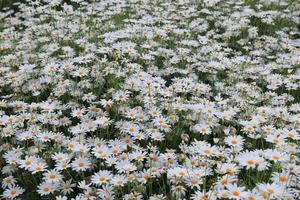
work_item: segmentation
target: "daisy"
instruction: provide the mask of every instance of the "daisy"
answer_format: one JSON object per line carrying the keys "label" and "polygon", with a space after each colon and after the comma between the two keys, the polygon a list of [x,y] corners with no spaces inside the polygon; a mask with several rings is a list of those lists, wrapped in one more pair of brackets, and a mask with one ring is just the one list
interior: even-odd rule
{"label": "daisy", "polygon": [[70,155],[66,153],[59,152],[57,152],[55,153],[50,157],[55,161],[58,162],[66,161],[70,159]]}
{"label": "daisy", "polygon": [[217,151],[215,147],[213,146],[207,145],[203,145],[205,146],[201,146],[199,150],[198,148],[198,150],[200,154],[201,155],[209,157],[216,155]]}
{"label": "daisy", "polygon": [[102,170],[98,172],[93,175],[92,174],[91,181],[92,183],[96,185],[101,185],[105,183],[108,183],[112,178],[111,172],[106,170]]}
{"label": "daisy", "polygon": [[71,164],[72,169],[78,172],[80,171],[84,171],[90,168],[91,164],[89,160],[86,158],[76,158]]}
{"label": "daisy", "polygon": [[264,161],[263,158],[261,158],[258,154],[253,152],[248,152],[250,153],[243,153],[238,155],[236,159],[239,162],[241,166],[246,167],[246,169],[252,169],[256,168],[259,163]]}
{"label": "daisy", "polygon": [[99,147],[98,146],[93,148],[92,152],[96,158],[101,158],[105,159],[106,157],[110,156],[111,152],[109,148],[105,145],[103,145]]}
{"label": "daisy", "polygon": [[121,187],[123,187],[127,182],[127,178],[126,180],[125,176],[121,175],[116,175],[112,178],[111,182],[114,186]]}
{"label": "daisy", "polygon": [[116,168],[120,173],[124,172],[128,174],[131,172],[135,171],[136,169],[137,171],[137,167],[133,164],[131,163],[127,160],[123,160],[119,162],[118,162],[115,167],[116,167]]}
{"label": "daisy", "polygon": [[41,183],[38,187],[38,188],[37,192],[42,196],[44,196],[54,192],[56,190],[56,186],[52,183],[46,182]]}
{"label": "daisy", "polygon": [[231,176],[226,176],[226,175],[222,177],[218,180],[216,187],[218,188],[222,188],[223,189],[227,187],[228,185],[233,184],[236,180],[236,178]]}
{"label": "daisy", "polygon": [[271,199],[276,198],[280,198],[283,193],[284,189],[284,187],[280,185],[278,185],[275,183],[270,184],[268,183],[262,183],[258,185],[258,188],[261,193],[262,191],[261,195],[264,197]]}
{"label": "daisy", "polygon": [[154,195],[149,197],[149,200],[166,200],[166,197],[162,194],[158,195]]}
{"label": "daisy", "polygon": [[8,188],[4,190],[3,194],[1,196],[4,198],[10,199],[14,199],[25,192],[26,191],[22,188],[18,186],[9,186]]}
{"label": "daisy", "polygon": [[155,125],[156,126],[160,127],[164,125],[165,124],[167,124],[167,118],[160,116],[158,117],[156,117],[153,121],[153,122]]}
{"label": "daisy", "polygon": [[131,94],[127,91],[117,91],[113,96],[114,100],[121,102],[125,102],[129,97],[129,94]]}
{"label": "daisy", "polygon": [[194,128],[196,132],[198,132],[202,134],[202,135],[206,135],[211,134],[211,130],[210,127],[204,124],[197,124]]}
{"label": "daisy", "polygon": [[86,180],[84,180],[79,182],[78,183],[78,188],[82,189],[83,190],[91,191],[91,183],[88,183],[87,185]]}
{"label": "daisy", "polygon": [[110,185],[105,185],[101,188],[103,189],[99,189],[98,188],[97,193],[102,200],[111,200],[115,199],[114,190],[114,188]]}
{"label": "daisy", "polygon": [[62,161],[56,162],[55,167],[54,169],[60,171],[65,170],[70,167],[71,167],[69,162],[71,161],[67,160],[66,161]]}
{"label": "daisy", "polygon": [[75,77],[82,77],[87,76],[89,72],[88,69],[81,67],[71,73],[71,75],[73,75]]}
{"label": "daisy", "polygon": [[293,140],[300,140],[300,134],[295,130],[286,130],[285,133],[286,137]]}
{"label": "daisy", "polygon": [[153,177],[151,174],[152,173],[148,170],[143,170],[143,171],[139,173],[139,177],[141,178],[138,179],[140,183],[141,182],[142,184],[146,184],[148,181],[149,180]]}
{"label": "daisy", "polygon": [[134,151],[136,152],[132,152],[130,155],[130,157],[133,161],[134,160],[138,162],[141,162],[145,159],[147,154],[145,152],[139,151]]}
{"label": "daisy", "polygon": [[62,181],[60,184],[60,188],[62,193],[65,195],[72,193],[74,190],[72,188],[76,186],[76,184],[72,183],[72,180],[68,180],[66,181]]}
{"label": "daisy", "polygon": [[58,195],[60,196],[56,196],[56,200],[67,200],[69,199],[65,196]]}
{"label": "daisy", "polygon": [[229,193],[229,198],[236,199],[241,199],[245,198],[247,194],[244,190],[245,190],[245,187],[239,187],[235,184],[229,184],[227,187],[227,189]]}
{"label": "daisy", "polygon": [[286,141],[286,137],[284,135],[280,135],[276,133],[272,134],[267,135],[265,140],[269,142],[277,145],[281,145],[285,143]]}
{"label": "daisy", "polygon": [[215,200],[217,199],[216,195],[212,192],[210,191],[206,192],[202,192],[198,190],[197,192],[196,190],[194,194],[192,194],[191,199],[194,200]]}
{"label": "daisy", "polygon": [[243,146],[244,142],[244,141],[243,137],[242,137],[238,135],[239,136],[229,136],[225,138],[225,143],[229,145],[234,147],[241,148]]}
{"label": "daisy", "polygon": [[150,115],[155,118],[156,117],[160,116],[161,114],[161,110],[157,109],[159,108],[154,107],[153,106],[149,112]]}
{"label": "daisy", "polygon": [[258,194],[255,192],[248,192],[246,199],[249,200],[263,200],[263,197]]}
{"label": "daisy", "polygon": [[100,101],[100,104],[105,108],[111,108],[114,104],[114,102],[110,99],[107,100],[103,99]]}
{"label": "daisy", "polygon": [[166,123],[165,123],[161,125],[159,129],[167,133],[171,131],[172,129],[171,130],[171,125],[170,125]]}
{"label": "daisy", "polygon": [[2,188],[5,188],[10,187],[15,185],[16,181],[16,180],[13,176],[9,176],[5,178],[2,180]]}
{"label": "daisy", "polygon": [[59,171],[55,170],[50,170],[48,171],[43,174],[44,176],[43,178],[45,182],[49,182],[54,183],[60,182],[62,179],[62,175],[57,172]]}
{"label": "daisy", "polygon": [[182,187],[184,186],[178,185],[179,186],[172,185],[171,187],[172,195],[176,197],[176,198],[180,198],[180,197],[185,195],[186,193],[186,188]]}
{"label": "daisy", "polygon": [[199,177],[194,177],[193,176],[185,178],[185,181],[189,187],[194,188],[200,189],[200,185],[202,184],[202,179]]}
{"label": "daisy", "polygon": [[272,172],[272,176],[271,180],[276,183],[283,184],[283,185],[287,184],[290,178],[290,174],[288,173],[281,172],[283,173],[274,172],[273,174]]}
{"label": "daisy", "polygon": [[227,174],[231,176],[232,176],[240,171],[239,170],[239,169],[237,165],[232,163],[221,163],[223,164],[218,164],[218,169],[220,174]]}
{"label": "daisy", "polygon": [[54,136],[52,132],[41,132],[36,135],[36,136],[40,141],[44,142],[48,142],[52,140]]}
{"label": "daisy", "polygon": [[45,171],[47,167],[47,164],[42,161],[36,161],[38,162],[34,162],[33,165],[28,169],[34,174],[36,173]]}
{"label": "daisy", "polygon": [[127,128],[126,129],[126,130],[129,134],[134,135],[138,133],[140,128],[137,124],[129,124]]}
{"label": "daisy", "polygon": [[164,134],[160,132],[156,129],[151,129],[150,137],[155,141],[163,141],[165,138]]}
{"label": "daisy", "polygon": [[285,154],[287,153],[276,151],[278,150],[267,149],[265,152],[265,154],[266,158],[267,158],[272,161],[277,162],[284,162],[289,160],[289,158],[288,154]]}
{"label": "daisy", "polygon": [[84,109],[80,109],[79,108],[72,110],[72,114],[71,112],[72,117],[75,117],[80,118],[85,114],[86,110]]}
{"label": "daisy", "polygon": [[169,169],[167,173],[168,177],[183,178],[187,176],[188,174],[188,172],[186,168],[176,167],[174,168]]}

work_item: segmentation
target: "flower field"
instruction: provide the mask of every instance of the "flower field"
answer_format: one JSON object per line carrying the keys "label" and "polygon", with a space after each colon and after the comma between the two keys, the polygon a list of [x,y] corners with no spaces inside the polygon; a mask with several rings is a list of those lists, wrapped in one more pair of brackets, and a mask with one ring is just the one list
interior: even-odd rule
{"label": "flower field", "polygon": [[14,3],[14,9],[5,8],[0,11],[0,199],[11,200],[188,200],[300,200],[300,3],[296,0],[83,0],[28,0],[23,3]]}

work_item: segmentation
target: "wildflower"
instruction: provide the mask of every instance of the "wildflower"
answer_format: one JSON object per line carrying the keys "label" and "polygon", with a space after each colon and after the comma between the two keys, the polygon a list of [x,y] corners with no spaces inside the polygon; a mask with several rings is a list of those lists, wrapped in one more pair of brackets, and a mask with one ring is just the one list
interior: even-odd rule
{"label": "wildflower", "polygon": [[112,176],[110,172],[106,170],[102,170],[104,171],[100,171],[94,174],[91,178],[92,183],[97,185],[101,185],[105,183],[108,183],[112,178]]}
{"label": "wildflower", "polygon": [[229,192],[229,198],[236,199],[241,199],[245,198],[246,194],[245,190],[244,192],[245,188],[243,187],[239,187],[235,184],[231,185],[233,184],[229,184],[227,187],[227,188]]}
{"label": "wildflower", "polygon": [[180,197],[185,195],[186,191],[186,190],[183,186],[177,185],[179,186],[172,186],[171,188],[172,194],[176,197]]}
{"label": "wildflower", "polygon": [[3,198],[14,199],[25,192],[26,191],[22,188],[18,186],[9,186],[8,188],[4,190],[3,194],[1,195]]}
{"label": "wildflower", "polygon": [[64,195],[66,195],[71,193],[75,190],[71,189],[77,185],[73,183],[72,184],[72,180],[68,180],[64,182],[64,181],[61,182],[60,187],[61,190]]}
{"label": "wildflower", "polygon": [[78,158],[74,160],[71,164],[72,169],[76,171],[84,171],[88,169],[89,169],[91,164],[89,160],[85,158]]}
{"label": "wildflower", "polygon": [[16,180],[13,176],[9,176],[5,178],[2,180],[2,188],[5,188],[10,187],[15,185],[16,181]]}
{"label": "wildflower", "polygon": [[284,187],[276,184],[276,183],[269,184],[265,183],[263,183],[258,185],[259,190],[261,193],[261,195],[267,198],[271,198],[269,199],[276,198],[280,198],[283,193]]}
{"label": "wildflower", "polygon": [[242,166],[246,167],[246,169],[252,169],[256,168],[256,166],[260,163],[264,161],[264,159],[260,157],[257,153],[251,152],[253,153],[243,153],[238,155],[236,159],[237,159],[237,160],[240,164]]}
{"label": "wildflower", "polygon": [[44,173],[44,178],[43,178],[45,182],[49,182],[54,183],[61,181],[62,177],[62,175],[57,172],[59,171],[53,170],[49,170],[49,171]]}
{"label": "wildflower", "polygon": [[127,178],[126,180],[125,176],[119,175],[117,175],[113,177],[111,181],[111,182],[114,186],[123,187],[127,182]]}
{"label": "wildflower", "polygon": [[46,182],[41,183],[38,187],[38,189],[37,192],[42,196],[44,196],[52,193],[56,190],[56,186],[54,184]]}
{"label": "wildflower", "polygon": [[203,135],[207,135],[211,133],[211,130],[209,126],[202,124],[198,124],[200,125],[196,125],[195,128],[196,131]]}
{"label": "wildflower", "polygon": [[229,145],[234,147],[241,148],[243,146],[244,140],[241,136],[229,136],[225,138],[225,143]]}

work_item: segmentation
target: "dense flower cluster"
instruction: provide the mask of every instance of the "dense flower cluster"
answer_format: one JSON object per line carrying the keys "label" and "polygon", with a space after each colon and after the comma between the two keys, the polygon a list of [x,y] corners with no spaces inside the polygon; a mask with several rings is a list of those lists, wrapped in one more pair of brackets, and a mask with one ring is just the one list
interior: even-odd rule
{"label": "dense flower cluster", "polygon": [[82,0],[49,0],[29,1],[18,5],[19,11],[3,10],[0,17],[0,64],[0,162],[1,198],[29,200],[41,199],[62,200],[108,200],[112,199],[137,200],[143,199],[158,200],[188,199],[199,200],[233,199],[240,200],[297,200],[300,195],[300,160],[299,156],[300,130],[300,56],[299,23],[300,8],[296,1],[286,0],[226,0],[100,0],[87,2]]}

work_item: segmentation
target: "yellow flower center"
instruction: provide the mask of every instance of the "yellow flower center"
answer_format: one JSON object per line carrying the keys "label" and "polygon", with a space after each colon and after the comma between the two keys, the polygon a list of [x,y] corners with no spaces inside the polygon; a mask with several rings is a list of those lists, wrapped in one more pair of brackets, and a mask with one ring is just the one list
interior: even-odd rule
{"label": "yellow flower center", "polygon": [[288,179],[284,176],[280,176],[279,178],[280,182],[286,182],[287,180]]}
{"label": "yellow flower center", "polygon": [[77,165],[82,168],[83,167],[86,165],[82,162],[81,162]]}
{"label": "yellow flower center", "polygon": [[254,165],[255,163],[255,161],[253,160],[248,160],[245,162],[249,165]]}
{"label": "yellow flower center", "polygon": [[56,177],[56,175],[54,174],[52,174],[48,177],[51,179],[55,179]]}
{"label": "yellow flower center", "polygon": [[12,195],[16,195],[17,191],[13,189],[14,190],[11,190],[10,194]]}
{"label": "yellow flower center", "polygon": [[233,139],[231,142],[231,144],[235,145],[239,142],[235,139]]}
{"label": "yellow flower center", "polygon": [[240,194],[240,192],[238,191],[233,191],[232,194],[234,196],[239,196]]}
{"label": "yellow flower center", "polygon": [[228,183],[227,179],[223,179],[222,181],[221,179],[221,184],[224,186],[228,184]]}
{"label": "yellow flower center", "polygon": [[209,155],[210,154],[210,150],[206,149],[205,151],[204,149],[204,154]]}
{"label": "yellow flower center", "polygon": [[273,194],[275,191],[271,188],[269,188],[265,190],[270,194]]}
{"label": "yellow flower center", "polygon": [[271,159],[275,160],[279,160],[280,158],[280,156],[275,155],[271,157],[273,158]]}
{"label": "yellow flower center", "polygon": [[122,180],[118,180],[116,183],[119,185],[122,185],[124,182]]}
{"label": "yellow flower center", "polygon": [[185,173],[181,171],[180,173],[179,171],[179,176],[184,176],[185,174]]}

